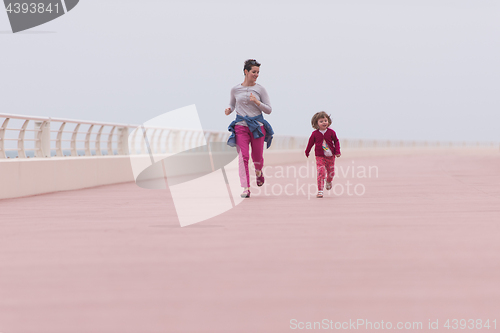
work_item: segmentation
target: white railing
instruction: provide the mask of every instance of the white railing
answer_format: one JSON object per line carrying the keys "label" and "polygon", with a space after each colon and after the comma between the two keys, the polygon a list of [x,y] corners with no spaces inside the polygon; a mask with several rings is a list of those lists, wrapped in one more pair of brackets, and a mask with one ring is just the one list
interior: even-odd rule
{"label": "white railing", "polygon": [[[25,116],[0,113],[0,158],[16,158],[43,157],[123,155],[133,154],[162,153],[173,153],[182,151],[187,147],[192,147],[204,140],[208,142],[226,142],[229,136],[230,132],[212,131],[200,131],[154,127],[146,127],[139,125],[86,121],[69,119]],[[362,140],[344,139],[340,141],[343,148],[409,147],[499,147],[499,143],[463,142],[413,141],[378,140]],[[283,150],[304,149],[307,144],[308,137],[283,136],[275,135],[270,149],[277,150]]]}
{"label": "white railing", "polygon": [[[226,142],[231,134],[229,132],[193,130],[189,129],[175,129],[159,127],[131,126],[127,127],[130,131],[130,136],[128,139],[129,151],[128,153],[133,155],[140,154],[156,154],[175,153],[187,150],[191,147],[195,147],[203,144],[203,142]],[[232,149],[231,147],[227,146],[227,149]]]}
{"label": "white railing", "polygon": [[446,141],[426,141],[404,140],[380,140],[358,139],[343,139],[341,142],[341,146],[345,148],[413,148],[425,148],[429,147],[438,148],[458,148],[462,147],[464,148],[471,147],[494,148],[500,148],[500,144],[497,142],[468,142],[464,141],[460,142]]}
{"label": "white railing", "polygon": [[[158,153],[173,153],[182,151],[186,148],[201,143],[204,139],[208,142],[225,142],[229,138],[230,132],[212,131],[201,131],[155,127],[147,127],[140,125],[101,122],[56,118],[26,116],[0,113],[0,158],[14,158],[80,156],[92,156]],[[304,147],[307,138],[300,138],[289,136],[275,136],[271,148],[276,149],[293,149]]]}
{"label": "white railing", "polygon": [[[75,120],[71,119],[38,117],[4,114],[0,114],[0,158],[13,157],[25,158],[30,157],[73,156],[81,156],[126,154],[126,130],[128,126],[120,124]],[[30,137],[28,133],[34,133]]]}

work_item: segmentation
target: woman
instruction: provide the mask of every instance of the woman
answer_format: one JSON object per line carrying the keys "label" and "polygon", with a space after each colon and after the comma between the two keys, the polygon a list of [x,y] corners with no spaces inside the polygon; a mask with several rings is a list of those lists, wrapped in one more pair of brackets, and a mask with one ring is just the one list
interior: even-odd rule
{"label": "woman", "polygon": [[264,141],[269,149],[272,140],[273,130],[269,123],[263,118],[262,113],[270,114],[272,111],[268,95],[264,87],[256,83],[259,73],[261,64],[254,59],[248,59],[244,65],[244,72],[245,78],[243,83],[237,85],[231,89],[229,108],[224,109],[227,116],[235,110],[237,115],[235,120],[230,124],[228,130],[232,132],[231,136],[228,141],[228,145],[237,147],[239,156],[239,172],[241,185],[244,189],[241,197],[246,198],[250,198],[250,192],[249,169],[248,165],[249,159],[249,144],[252,149],[252,158],[255,168],[257,179],[257,185],[262,186],[265,180],[262,171],[264,165],[263,154]]}

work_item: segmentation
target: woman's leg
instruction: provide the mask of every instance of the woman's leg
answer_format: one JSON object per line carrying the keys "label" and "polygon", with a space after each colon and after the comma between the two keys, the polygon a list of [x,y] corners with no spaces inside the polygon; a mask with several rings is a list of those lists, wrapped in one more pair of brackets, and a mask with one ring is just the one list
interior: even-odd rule
{"label": "woman's leg", "polygon": [[264,126],[261,126],[262,133],[265,135],[257,139],[256,140],[250,132],[250,141],[252,149],[251,156],[252,154],[252,159],[255,167],[255,171],[260,170],[264,167],[263,150],[264,151],[264,141],[266,133]]}
{"label": "woman's leg", "polygon": [[239,170],[240,182],[242,187],[250,187],[249,171],[248,167],[249,155],[249,144],[251,136],[251,132],[249,130],[247,126],[235,125],[236,140],[236,144],[238,149],[239,161]]}
{"label": "woman's leg", "polygon": [[317,170],[317,179],[318,191],[323,191],[324,184],[326,173],[326,165],[325,158],[321,156],[316,156]]}

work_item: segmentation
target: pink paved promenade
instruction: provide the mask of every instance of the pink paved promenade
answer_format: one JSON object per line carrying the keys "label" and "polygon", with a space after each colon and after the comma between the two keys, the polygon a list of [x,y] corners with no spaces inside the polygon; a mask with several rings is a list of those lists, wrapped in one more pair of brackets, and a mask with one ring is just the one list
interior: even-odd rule
{"label": "pink paved promenade", "polygon": [[[458,331],[444,327],[447,319],[489,320],[490,329],[460,331],[497,332],[500,328],[500,153],[494,149],[478,151],[442,149],[367,156],[347,152],[337,161],[341,173],[335,180],[337,195],[329,192],[324,199],[308,198],[307,184],[315,184],[314,174],[293,176],[305,163],[290,168],[270,168],[265,189],[228,212],[201,223],[180,229],[168,190],[147,190],[130,183],[16,199],[0,200],[0,333],[103,333],[260,332],[337,331],[334,323],[369,322],[372,326],[359,325],[357,331],[373,332],[377,326],[422,323],[405,331]],[[328,322],[332,329],[300,330],[307,322]],[[428,330],[429,320],[438,325],[438,330]]]}

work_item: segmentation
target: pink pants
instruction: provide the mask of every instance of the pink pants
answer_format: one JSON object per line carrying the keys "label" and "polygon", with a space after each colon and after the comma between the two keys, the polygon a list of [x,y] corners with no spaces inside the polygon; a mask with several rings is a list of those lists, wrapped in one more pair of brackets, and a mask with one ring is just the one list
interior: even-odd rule
{"label": "pink pants", "polygon": [[334,172],[335,156],[326,157],[320,156],[316,156],[317,170],[317,177],[318,191],[323,191],[325,176],[326,174],[326,181],[331,183],[335,173]]}
{"label": "pink pants", "polygon": [[262,170],[264,163],[263,157],[264,141],[266,132],[263,125],[261,129],[264,136],[256,139],[254,138],[252,133],[247,126],[235,125],[236,141],[239,157],[239,173],[241,185],[243,187],[250,187],[249,166],[248,168],[249,158],[249,144],[251,145],[252,151],[252,159],[256,170]]}

